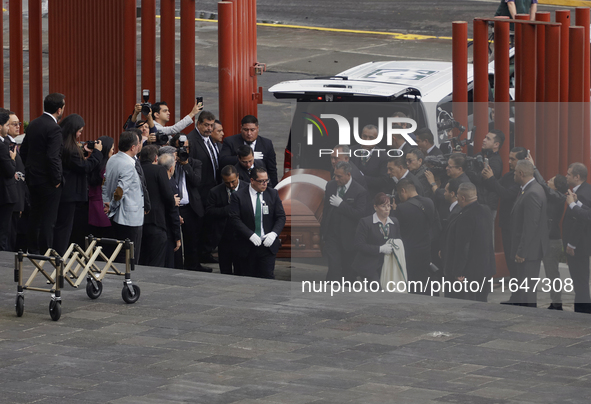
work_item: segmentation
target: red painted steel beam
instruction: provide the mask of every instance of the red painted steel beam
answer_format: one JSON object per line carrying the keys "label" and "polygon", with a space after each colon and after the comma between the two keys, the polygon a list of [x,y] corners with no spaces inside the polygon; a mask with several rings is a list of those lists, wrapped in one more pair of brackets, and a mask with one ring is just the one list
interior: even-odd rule
{"label": "red painted steel beam", "polygon": [[[30,119],[33,119],[43,113],[43,78],[42,55],[42,7],[41,0],[29,0],[28,4],[29,14],[29,111]],[[25,118],[19,115],[19,117],[22,121]]]}
{"label": "red painted steel beam", "polygon": [[[4,108],[4,63],[0,63],[0,78],[1,76],[0,83],[0,107]],[[4,44],[3,35],[3,7],[0,7],[0,44]],[[2,52],[3,54],[3,49]]]}
{"label": "red painted steel beam", "polygon": [[[495,91],[495,128],[503,131],[509,139],[510,127],[510,101],[509,86],[510,80],[509,57],[509,26],[509,22],[502,21],[502,19],[498,19],[494,24],[495,39],[494,44],[495,66],[495,78],[494,83]],[[501,148],[500,154],[503,161],[508,161],[509,156],[510,142],[506,141]]]}
{"label": "red painted steel beam", "polygon": [[242,61],[239,54],[240,50],[240,39],[242,35],[242,26],[240,23],[239,12],[240,0],[230,0],[233,5],[233,29],[234,33],[233,38],[234,75],[233,79],[234,95],[234,117],[232,126],[230,129],[232,134],[238,133],[240,129],[240,122],[243,116],[241,108],[242,101],[244,97],[243,94],[243,90],[241,86],[241,81]]}
{"label": "red painted steel beam", "polygon": [[161,34],[160,43],[160,53],[161,57],[160,68],[160,97],[158,100],[155,93],[151,98],[151,102],[166,101],[171,114],[171,118],[174,122],[176,108],[175,97],[175,87],[176,83],[175,76],[175,0],[161,0],[160,4],[161,20],[161,25],[160,30]]}
{"label": "red painted steel beam", "polygon": [[238,0],[238,20],[239,38],[238,47],[236,50],[239,61],[239,66],[237,70],[240,92],[239,103],[236,107],[239,113],[238,117],[240,121],[244,116],[248,114],[248,105],[250,97],[249,78],[249,68],[247,62],[248,31],[245,0]]}
{"label": "red painted steel beam", "polygon": [[225,130],[225,136],[233,135],[234,121],[234,87],[233,83],[234,69],[234,48],[233,43],[234,33],[233,2],[222,1],[218,3],[218,69],[219,91],[219,118]]}
{"label": "red painted steel beam", "polygon": [[584,163],[589,171],[591,171],[591,117],[589,107],[590,98],[591,72],[590,45],[590,9],[587,7],[578,7],[575,12],[576,26],[584,27],[584,88],[583,95],[585,104],[583,111],[584,111],[583,122],[584,128],[583,145]]}
{"label": "red painted steel beam", "polygon": [[[122,45],[122,50],[119,56],[123,61],[123,88],[122,95],[123,99],[120,108],[120,116],[125,117],[128,115],[137,101],[137,93],[136,74],[137,68],[136,64],[137,58],[136,41],[137,37],[136,18],[136,0],[122,0],[120,17],[116,21],[118,26],[113,27],[114,30],[118,30],[123,34]],[[106,81],[111,78],[105,77]],[[112,98],[116,98],[115,93]]]}
{"label": "red painted steel beam", "polygon": [[[536,126],[537,130],[535,135],[536,139],[536,154],[540,159],[546,156],[546,130],[544,109],[545,89],[544,91],[545,81],[545,69],[546,33],[546,26],[542,25],[537,27],[537,55],[536,68],[537,72],[536,95]],[[534,20],[539,21],[550,22],[551,16],[549,12],[537,12]],[[538,164],[538,168],[544,178],[547,178],[548,173],[546,164]]]}
{"label": "red painted steel beam", "polygon": [[9,63],[10,69],[10,109],[18,115],[20,119],[23,119],[24,102],[23,89],[23,37],[22,14],[22,0],[9,0],[9,28],[10,32],[9,43],[10,47],[9,51],[10,59]]}
{"label": "red painted steel beam", "polygon": [[521,138],[520,145],[531,151],[531,154],[535,161],[537,160],[536,147],[536,120],[535,113],[536,91],[536,60],[537,62],[536,52],[537,48],[536,43],[536,27],[530,24],[521,24],[522,42],[523,48],[521,53],[523,56],[521,67],[522,67],[521,78],[521,98],[522,96],[521,114],[515,118],[520,121],[521,132],[519,133]]}
{"label": "red painted steel beam", "polygon": [[569,69],[569,42],[570,10],[557,10],[555,18],[557,23],[561,23],[560,70],[560,102],[562,103],[560,106],[560,149],[559,170],[562,175],[565,175],[569,164],[568,151],[569,147],[568,134],[568,113]]}
{"label": "red painted steel beam", "polygon": [[[181,37],[180,50],[181,54],[180,79],[180,91],[181,95],[180,106],[180,113],[183,117],[191,111],[195,103],[195,0],[181,0]],[[187,133],[194,129],[190,126],[183,131]]]}
{"label": "red painted steel beam", "polygon": [[141,0],[141,84],[142,90],[146,89],[150,90],[150,95],[155,98],[156,86],[156,0]]}
{"label": "red painted steel beam", "polygon": [[[515,67],[514,71],[515,79],[515,100],[521,103],[521,99],[522,95],[521,92],[522,78],[523,54],[522,54],[524,47],[522,29],[523,24],[515,24]],[[521,20],[529,20],[529,15],[525,14],[517,14],[514,19]],[[516,131],[517,133],[517,126]]]}
{"label": "red painted steel beam", "polygon": [[578,162],[584,162],[584,158],[583,147],[584,143],[583,139],[584,135],[583,131],[584,127],[583,122],[584,84],[584,27],[569,27],[569,126],[569,146],[568,153],[569,163]]}
{"label": "red painted steel beam", "polygon": [[560,130],[560,79],[561,27],[557,26],[547,26],[545,29],[545,35],[546,51],[545,56],[544,111],[544,118],[545,136],[542,141],[545,145],[545,153],[542,157],[538,152],[539,160],[543,159],[546,170],[547,179],[560,173],[560,140],[559,136]]}
{"label": "red painted steel beam", "polygon": [[[253,64],[258,63],[257,48],[257,10],[256,8],[257,4],[256,0],[250,0],[251,4],[251,29],[252,29],[250,38],[251,42],[251,48],[252,58],[251,60]],[[258,86],[258,77],[255,75],[253,79],[253,92],[257,94],[258,99],[253,100],[253,115],[258,116],[258,104],[262,104],[263,100],[263,94],[261,90]]]}
{"label": "red painted steel beam", "polygon": [[473,65],[474,87],[474,123],[476,130],[474,144],[481,145],[488,131],[488,102],[489,92],[488,69],[488,22],[476,19],[473,22]]}
{"label": "red painted steel beam", "polygon": [[452,83],[453,87],[452,97],[453,105],[452,107],[453,111],[454,119],[459,122],[467,128],[468,106],[468,91],[467,80],[468,75],[467,71],[468,65],[467,41],[468,37],[467,22],[461,21],[456,21],[452,23],[452,45],[453,79]]}

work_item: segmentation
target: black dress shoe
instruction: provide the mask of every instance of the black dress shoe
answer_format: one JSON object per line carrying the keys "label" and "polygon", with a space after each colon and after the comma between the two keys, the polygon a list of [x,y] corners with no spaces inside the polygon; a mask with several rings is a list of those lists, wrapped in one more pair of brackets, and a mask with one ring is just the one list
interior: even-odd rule
{"label": "black dress shoe", "polygon": [[212,268],[203,266],[202,265],[195,270],[201,272],[211,273],[213,270]]}
{"label": "black dress shoe", "polygon": [[563,311],[562,304],[563,303],[551,303],[548,309],[553,310],[559,310]]}
{"label": "black dress shoe", "polygon": [[200,256],[200,261],[204,263],[219,263],[219,260],[216,258],[211,254],[208,254],[201,257]]}

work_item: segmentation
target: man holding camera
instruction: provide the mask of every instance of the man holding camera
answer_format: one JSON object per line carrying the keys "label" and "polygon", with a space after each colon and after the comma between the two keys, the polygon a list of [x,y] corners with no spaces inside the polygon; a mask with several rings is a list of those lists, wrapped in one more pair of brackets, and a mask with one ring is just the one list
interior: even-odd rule
{"label": "man holding camera", "polygon": [[152,105],[152,114],[157,131],[167,135],[173,135],[179,133],[184,129],[192,124],[194,116],[203,109],[202,103],[196,101],[192,111],[181,120],[172,126],[164,126],[170,121],[170,111],[166,103],[167,102],[158,102]]}
{"label": "man holding camera", "polygon": [[179,212],[182,219],[182,224],[184,263],[178,252],[175,258],[175,266],[189,270],[208,272],[212,272],[212,269],[201,265],[199,257],[199,235],[203,226],[204,210],[199,190],[199,186],[202,178],[202,162],[190,157],[190,150],[191,146],[187,136],[180,134],[176,134],[170,141],[170,145],[177,148],[176,159],[176,165],[173,179],[178,187],[178,196],[180,199]]}
{"label": "man holding camera", "polygon": [[11,222],[11,217],[13,209],[18,197],[15,179],[16,165],[16,151],[11,150],[6,141],[9,128],[9,120],[10,114],[7,110],[0,111],[0,207],[0,251],[4,251],[9,250]]}

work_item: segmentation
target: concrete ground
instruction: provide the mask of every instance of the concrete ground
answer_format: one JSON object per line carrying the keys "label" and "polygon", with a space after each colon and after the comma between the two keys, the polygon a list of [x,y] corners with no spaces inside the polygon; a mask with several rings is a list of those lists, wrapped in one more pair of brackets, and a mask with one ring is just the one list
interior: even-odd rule
{"label": "concrete ground", "polygon": [[[138,302],[129,306],[121,300],[122,278],[105,278],[103,294],[96,300],[89,300],[84,290],[63,289],[62,318],[55,323],[48,316],[49,295],[26,290],[24,317],[16,317],[14,307],[16,284],[12,282],[14,255],[4,252],[0,254],[0,348],[0,402],[5,403],[231,403],[249,404],[330,403],[459,403],[482,404],[537,403],[588,403],[591,385],[591,326],[588,315],[394,293],[383,294],[341,293],[334,296],[318,293],[302,293],[300,283],[256,279],[141,266],[132,273],[133,282],[142,288]],[[286,277],[288,266],[306,265],[280,261],[277,274]]]}

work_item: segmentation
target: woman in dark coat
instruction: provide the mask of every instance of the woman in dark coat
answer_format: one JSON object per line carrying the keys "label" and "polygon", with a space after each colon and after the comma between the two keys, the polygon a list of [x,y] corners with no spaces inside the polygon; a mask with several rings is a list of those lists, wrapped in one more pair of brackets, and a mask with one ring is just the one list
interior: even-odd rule
{"label": "woman in dark coat", "polygon": [[102,186],[104,178],[107,161],[114,154],[114,139],[107,136],[103,136],[99,138],[103,146],[102,150],[101,161],[97,167],[89,174],[89,203],[88,220],[92,234],[97,237],[110,237],[109,231],[111,223],[103,209],[102,190]]}
{"label": "woman in dark coat", "polygon": [[84,144],[84,149],[88,154],[87,158],[78,144],[78,139],[82,133],[85,123],[82,117],[77,114],[72,114],[60,121],[63,137],[62,162],[64,180],[56,224],[54,231],[54,248],[60,255],[64,254],[70,243],[76,205],[88,201],[88,194],[87,175],[100,163],[102,156],[102,145],[100,141],[95,142],[93,151]]}
{"label": "woman in dark coat", "polygon": [[354,243],[358,251],[352,267],[362,278],[366,278],[370,282],[375,281],[380,282],[381,273],[384,260],[384,255],[392,253],[394,247],[387,241],[390,239],[400,239],[400,227],[397,219],[389,216],[391,208],[391,202],[389,197],[385,193],[379,192],[374,199],[374,207],[375,213],[371,216],[366,217],[360,220],[356,231]]}

